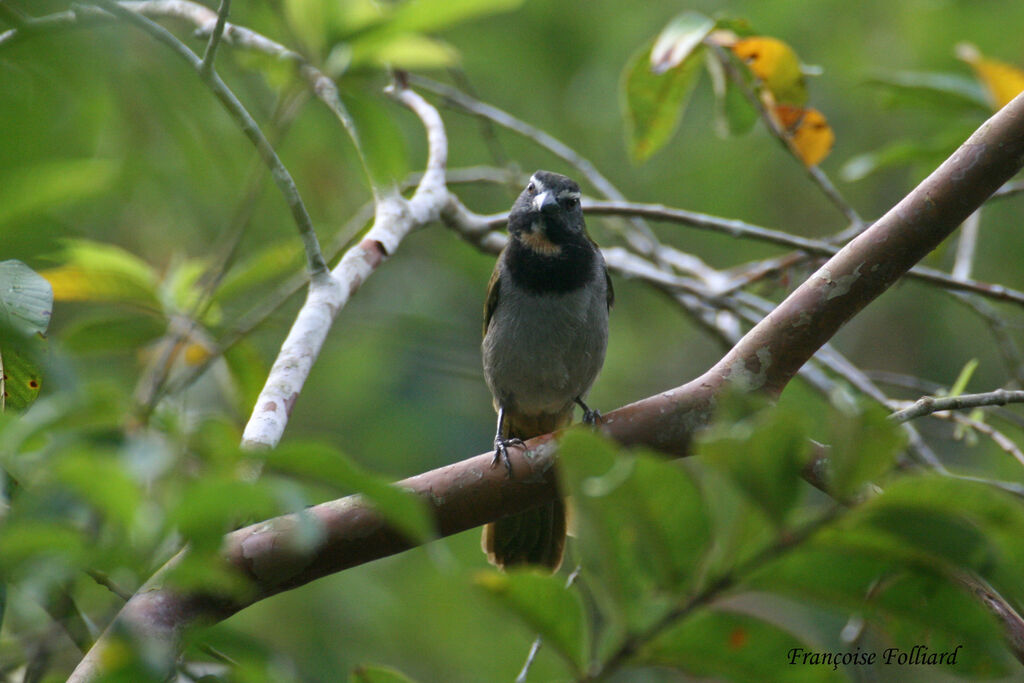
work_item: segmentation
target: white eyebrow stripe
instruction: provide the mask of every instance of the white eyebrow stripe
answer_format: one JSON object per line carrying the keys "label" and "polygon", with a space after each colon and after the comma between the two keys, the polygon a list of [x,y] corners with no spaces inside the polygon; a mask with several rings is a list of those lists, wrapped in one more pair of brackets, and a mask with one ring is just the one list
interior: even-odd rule
{"label": "white eyebrow stripe", "polygon": [[538,192],[543,192],[546,188],[543,182],[534,175],[530,177],[530,182],[534,184]]}
{"label": "white eyebrow stripe", "polygon": [[558,199],[565,199],[569,198],[574,199],[578,199],[581,197],[581,193],[578,191],[568,190],[564,190],[558,194]]}

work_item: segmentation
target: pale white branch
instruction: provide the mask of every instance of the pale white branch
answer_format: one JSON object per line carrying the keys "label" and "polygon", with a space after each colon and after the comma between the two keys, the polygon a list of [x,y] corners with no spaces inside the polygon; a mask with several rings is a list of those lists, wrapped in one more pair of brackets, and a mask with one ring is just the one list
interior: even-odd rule
{"label": "pale white branch", "polygon": [[289,414],[320,351],[335,316],[382,261],[394,253],[403,239],[413,230],[439,219],[442,209],[449,203],[444,175],[447,162],[447,139],[442,120],[434,108],[413,91],[396,86],[389,90],[393,97],[410,109],[420,118],[426,130],[428,141],[428,159],[425,171],[412,197],[406,200],[394,190],[382,194],[377,200],[374,223],[360,242],[348,250],[332,271],[312,280],[306,301],[300,310],[270,372],[243,433],[242,445],[247,448],[272,448],[278,443],[287,424]]}

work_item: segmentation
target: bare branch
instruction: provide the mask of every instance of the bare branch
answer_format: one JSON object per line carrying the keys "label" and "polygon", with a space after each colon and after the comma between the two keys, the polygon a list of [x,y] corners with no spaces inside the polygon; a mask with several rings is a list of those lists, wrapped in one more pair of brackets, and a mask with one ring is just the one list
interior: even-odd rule
{"label": "bare branch", "polygon": [[443,174],[447,163],[447,140],[442,122],[435,109],[413,91],[400,87],[392,87],[391,95],[419,116],[427,132],[428,144],[428,159],[425,172],[413,196],[407,200],[394,192],[377,199],[374,224],[360,242],[347,251],[333,271],[311,281],[307,300],[300,310],[270,372],[243,433],[242,445],[248,448],[274,447],[281,438],[290,413],[336,315],[380,263],[396,251],[403,238],[413,230],[438,219],[449,198]]}
{"label": "bare branch", "polygon": [[218,46],[222,38],[227,17],[230,11],[230,0],[220,0],[220,6],[218,10],[216,23],[213,30],[210,35],[202,60],[201,73],[208,76],[213,67]]}
{"label": "bare branch", "polygon": [[890,415],[891,420],[902,423],[924,416],[943,411],[971,409],[989,406],[1004,406],[1011,403],[1024,403],[1024,391],[1009,391],[1002,388],[991,392],[942,397],[925,396],[919,399],[911,405]]}

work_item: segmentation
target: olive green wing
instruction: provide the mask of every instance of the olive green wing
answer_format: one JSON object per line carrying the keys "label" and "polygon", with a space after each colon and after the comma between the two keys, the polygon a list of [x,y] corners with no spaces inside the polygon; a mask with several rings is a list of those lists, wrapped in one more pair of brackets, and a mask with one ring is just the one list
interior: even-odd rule
{"label": "olive green wing", "polygon": [[490,322],[498,304],[500,291],[500,278],[501,264],[499,260],[494,269],[488,285],[484,309],[483,334],[486,335]]}

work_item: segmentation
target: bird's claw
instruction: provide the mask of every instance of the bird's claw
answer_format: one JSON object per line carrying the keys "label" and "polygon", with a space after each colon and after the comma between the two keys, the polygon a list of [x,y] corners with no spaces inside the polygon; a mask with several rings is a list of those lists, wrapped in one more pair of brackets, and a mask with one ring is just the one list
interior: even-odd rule
{"label": "bird's claw", "polygon": [[494,443],[494,457],[492,461],[491,468],[496,467],[498,463],[503,461],[506,468],[508,477],[512,478],[512,465],[508,453],[508,446],[524,446],[523,440],[515,437],[511,438],[507,438],[496,437]]}
{"label": "bird's claw", "polygon": [[603,422],[603,417],[598,409],[590,410],[588,409],[584,411],[582,418],[583,423],[590,426],[597,426]]}

